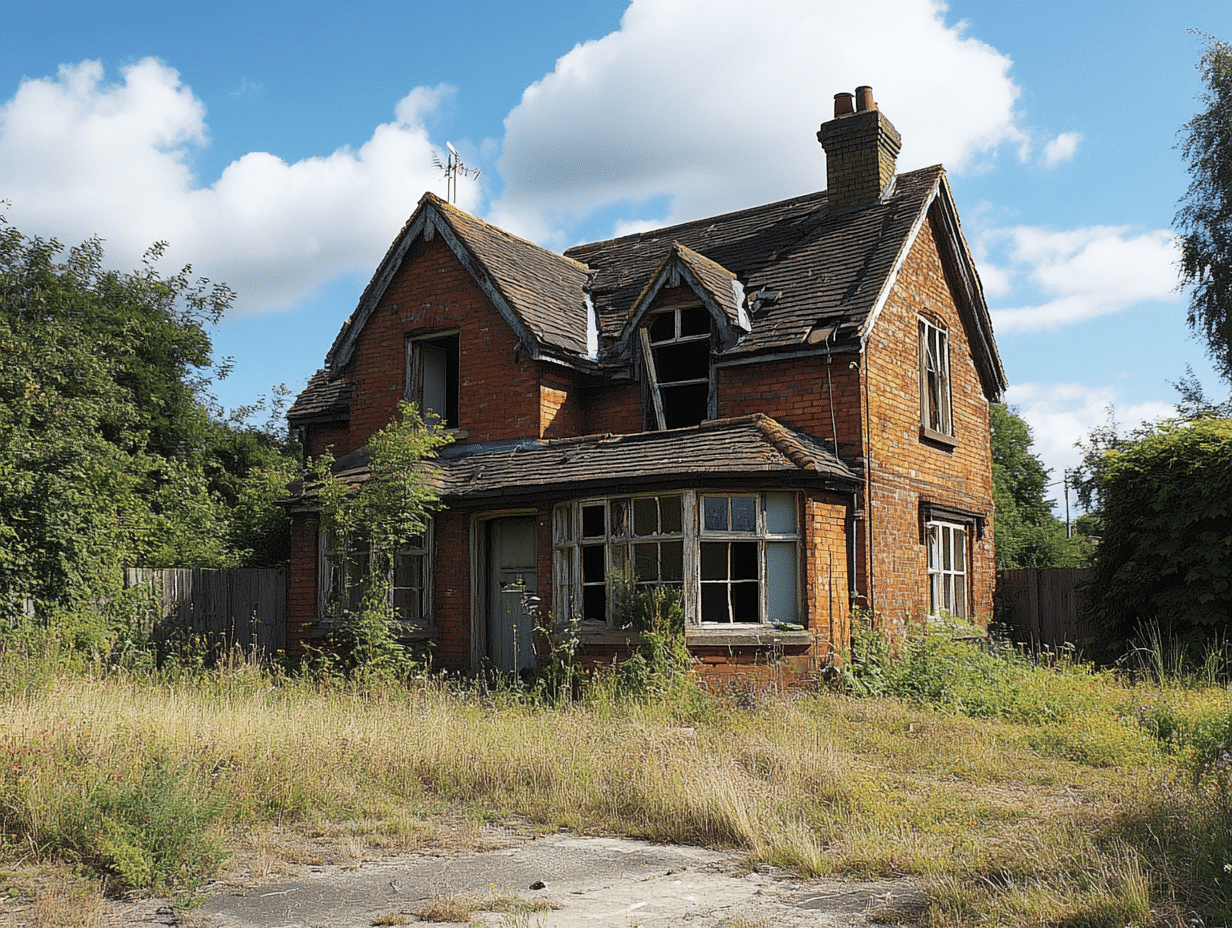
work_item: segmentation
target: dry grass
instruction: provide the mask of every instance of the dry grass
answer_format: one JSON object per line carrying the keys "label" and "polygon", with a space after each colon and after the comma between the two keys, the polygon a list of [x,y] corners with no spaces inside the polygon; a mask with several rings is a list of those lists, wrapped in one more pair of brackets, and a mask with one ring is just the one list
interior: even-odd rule
{"label": "dry grass", "polygon": [[[274,684],[258,675],[213,678],[204,685],[157,685],[66,676],[46,693],[14,699],[0,708],[0,789],[19,775],[21,809],[7,810],[5,827],[15,840],[14,822],[33,830],[65,798],[65,784],[86,782],[101,772],[141,768],[151,757],[173,757],[226,798],[233,849],[243,845],[248,880],[261,881],[318,853],[324,839],[333,860],[356,865],[364,859],[431,845],[440,815],[467,815],[478,847],[493,822],[520,815],[543,829],[567,828],[741,849],[752,859],[804,873],[873,876],[913,874],[928,880],[933,901],[930,925],[1143,924],[1168,893],[1167,876],[1145,857],[1126,821],[1147,821],[1157,786],[1175,769],[1156,741],[1125,720],[1122,705],[1136,698],[1113,687],[1105,696],[1108,713],[1052,727],[945,716],[893,700],[857,700],[834,695],[766,700],[748,709],[715,702],[682,715],[675,706],[641,704],[535,709],[510,703],[504,706],[430,685],[415,691],[348,692],[302,684]],[[499,900],[445,897],[413,915],[464,923]],[[278,832],[313,836],[318,852],[287,861]],[[75,912],[76,901],[48,902],[54,908]],[[239,822],[265,822],[265,830],[239,829]],[[90,924],[91,915],[82,908],[75,924]]]}

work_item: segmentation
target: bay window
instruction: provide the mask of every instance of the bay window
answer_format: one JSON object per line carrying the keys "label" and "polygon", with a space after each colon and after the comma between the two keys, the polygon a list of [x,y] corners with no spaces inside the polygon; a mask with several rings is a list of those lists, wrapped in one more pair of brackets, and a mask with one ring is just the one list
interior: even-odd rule
{"label": "bay window", "polygon": [[673,494],[588,500],[558,506],[554,520],[556,615],[611,624],[615,608],[614,595],[631,581],[640,590],[661,585],[681,589],[690,624],[753,625],[800,622],[798,496],[789,492],[716,493],[685,491]]}

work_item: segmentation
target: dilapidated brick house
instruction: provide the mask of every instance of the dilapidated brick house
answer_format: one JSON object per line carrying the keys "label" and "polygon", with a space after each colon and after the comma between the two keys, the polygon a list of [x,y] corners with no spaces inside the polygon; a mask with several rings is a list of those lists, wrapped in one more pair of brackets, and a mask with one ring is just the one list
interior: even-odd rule
{"label": "dilapidated brick house", "polygon": [[[624,652],[630,633],[613,622],[613,583],[631,571],[641,584],[668,584],[683,590],[689,644],[708,674],[721,678],[775,661],[803,675],[848,643],[853,608],[893,623],[930,614],[990,615],[994,588],[993,507],[988,408],[1007,386],[984,299],[942,167],[895,174],[900,138],[865,88],[836,96],[835,117],[817,132],[827,163],[827,191],[554,253],[492,227],[427,193],[390,248],[326,358],[287,416],[310,455],[332,446],[340,473],[363,475],[367,437],[391,420],[404,397],[433,412],[457,439],[439,458],[442,510],[422,539],[399,555],[394,596],[408,636],[434,639],[437,664],[460,671],[516,669],[536,663],[534,630],[521,610],[522,588],[535,591],[557,621],[578,617],[584,655],[599,661]],[[324,635],[333,574],[309,499],[293,510],[288,640],[293,653]]]}

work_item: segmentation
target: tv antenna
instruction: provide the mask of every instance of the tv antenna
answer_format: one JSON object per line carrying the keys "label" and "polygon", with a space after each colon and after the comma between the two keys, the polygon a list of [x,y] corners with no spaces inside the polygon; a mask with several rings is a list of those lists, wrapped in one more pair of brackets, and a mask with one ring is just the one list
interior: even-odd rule
{"label": "tv antenna", "polygon": [[452,144],[447,141],[448,155],[444,164],[434,152],[432,164],[443,171],[447,181],[447,202],[453,204],[456,198],[457,188],[457,178],[459,174],[468,177],[478,178],[482,170],[475,168],[471,168],[464,164],[459,154]]}

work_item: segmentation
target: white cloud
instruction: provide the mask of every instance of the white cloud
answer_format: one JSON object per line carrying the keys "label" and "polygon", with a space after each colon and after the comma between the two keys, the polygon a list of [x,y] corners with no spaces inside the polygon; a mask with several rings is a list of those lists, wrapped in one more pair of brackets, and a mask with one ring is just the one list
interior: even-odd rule
{"label": "white cloud", "polygon": [[1173,301],[1177,299],[1176,247],[1171,233],[1164,229],[1138,233],[1126,227],[1096,226],[1056,232],[1036,227],[1019,227],[987,233],[981,245],[982,251],[992,245],[1003,246],[1008,265],[983,264],[980,272],[995,284],[989,295],[1005,295],[1011,283],[1024,283],[1037,289],[1047,300],[1037,305],[993,310],[994,328],[1001,333],[1046,329],[1119,311],[1144,301]]}
{"label": "white cloud", "polygon": [[833,115],[833,95],[868,83],[904,139],[899,165],[907,169],[944,161],[951,170],[973,169],[1003,142],[1024,142],[1013,107],[1019,90],[1009,78],[1010,59],[945,21],[945,5],[937,0],[870,0],[857,4],[826,0],[781,0],[753,5],[737,0],[633,0],[617,32],[578,46],[558,60],[554,71],[528,88],[508,118],[500,168],[507,187],[490,218],[498,224],[540,241],[564,244],[576,223],[602,209],[671,197],[668,217],[657,202],[655,219],[678,221],[826,187],[824,155],[814,135],[818,125]]}
{"label": "white cloud", "polygon": [[[23,81],[15,95],[0,106],[0,198],[11,202],[7,217],[26,234],[53,235],[70,244],[96,234],[105,239],[110,266],[133,267],[154,240],[169,240],[168,262],[176,265],[191,261],[198,272],[228,283],[239,292],[238,312],[287,306],[343,272],[369,272],[427,188],[444,192],[439,172],[431,164],[433,149],[422,121],[452,89],[418,87],[397,104],[394,121],[380,125],[360,147],[289,163],[268,152],[251,152],[229,165],[213,185],[201,186],[187,165],[194,147],[209,143],[204,107],[173,69],[152,58],[124,68],[119,83],[105,83],[103,66],[94,60],[61,67],[57,77]],[[478,194],[474,185],[462,185],[459,205],[473,210]]]}
{"label": "white cloud", "polygon": [[1081,453],[1075,446],[1076,442],[1087,437],[1092,429],[1107,422],[1110,408],[1115,406],[1116,419],[1127,432],[1142,422],[1175,415],[1175,406],[1161,401],[1149,401],[1122,406],[1120,392],[1113,387],[1084,385],[1075,383],[1024,383],[1012,385],[1007,391],[1005,402],[1017,408],[1019,413],[1032,429],[1035,452],[1052,471],[1052,480],[1060,480],[1065,470],[1080,464]]}
{"label": "white cloud", "polygon": [[1072,159],[1076,152],[1078,144],[1083,138],[1082,133],[1076,132],[1065,132],[1060,134],[1055,138],[1046,143],[1044,150],[1044,163],[1046,168],[1051,168]]}

